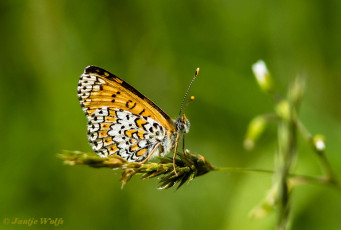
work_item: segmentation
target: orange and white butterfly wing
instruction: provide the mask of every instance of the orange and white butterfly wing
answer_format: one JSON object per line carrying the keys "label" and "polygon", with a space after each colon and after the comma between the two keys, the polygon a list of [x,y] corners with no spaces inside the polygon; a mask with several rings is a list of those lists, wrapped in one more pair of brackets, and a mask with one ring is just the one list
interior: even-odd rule
{"label": "orange and white butterfly wing", "polygon": [[82,107],[88,118],[88,133],[89,141],[94,151],[101,156],[116,154],[121,156],[129,161],[140,162],[144,160],[154,151],[152,155],[165,155],[174,145],[174,136],[175,128],[173,120],[157,106],[131,86],[116,76],[100,68],[94,66],[90,66],[85,68],[84,72],[81,76],[78,86],[78,96]]}

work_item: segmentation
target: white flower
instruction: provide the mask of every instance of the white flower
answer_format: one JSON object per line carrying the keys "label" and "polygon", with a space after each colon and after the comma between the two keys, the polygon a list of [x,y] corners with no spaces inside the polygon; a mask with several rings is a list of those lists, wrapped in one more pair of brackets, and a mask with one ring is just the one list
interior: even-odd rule
{"label": "white flower", "polygon": [[268,93],[271,93],[273,90],[273,86],[271,76],[264,61],[260,60],[259,61],[252,65],[252,69],[258,83],[262,90]]}
{"label": "white flower", "polygon": [[314,135],[313,141],[314,145],[316,149],[316,150],[320,151],[324,151],[326,147],[325,144],[324,137],[320,135],[316,135],[315,137]]}
{"label": "white flower", "polygon": [[252,68],[253,72],[256,77],[256,78],[260,85],[261,84],[265,84],[267,75],[269,75],[269,72],[266,65],[264,61],[260,60],[252,66]]}

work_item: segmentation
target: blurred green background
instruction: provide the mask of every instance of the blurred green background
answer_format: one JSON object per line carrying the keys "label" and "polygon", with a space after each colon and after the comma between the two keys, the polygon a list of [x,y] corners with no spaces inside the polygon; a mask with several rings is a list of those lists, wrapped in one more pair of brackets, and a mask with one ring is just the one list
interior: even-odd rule
{"label": "blurred green background", "polygon": [[[182,98],[196,67],[200,67],[200,73],[190,92],[197,98],[185,111],[192,124],[185,146],[193,152],[205,155],[213,165],[272,169],[276,143],[276,125],[271,126],[252,152],[244,150],[242,144],[248,122],[256,115],[273,111],[271,99],[260,91],[252,74],[251,65],[259,59],[265,60],[276,81],[279,91],[285,94],[288,83],[299,73],[307,76],[307,88],[300,114],[301,119],[311,132],[325,134],[328,157],[337,174],[341,176],[341,118],[340,95],[341,77],[341,1],[335,0],[318,1],[304,0],[271,1],[267,0],[191,1],[174,1],[132,0],[128,1],[6,0],[0,2],[1,47],[0,64],[0,140],[1,150],[0,173],[0,229],[24,229],[25,225],[3,225],[3,218],[63,218],[64,223],[56,228],[66,229],[274,229],[275,214],[259,220],[248,219],[248,212],[263,199],[272,182],[272,176],[259,174],[234,174],[222,172],[213,172],[198,178],[178,190],[156,190],[157,180],[143,181],[135,177],[121,191],[118,173],[107,169],[95,169],[83,166],[65,166],[55,155],[65,149],[72,150],[91,151],[86,134],[86,120],[77,98],[77,85],[80,74],[87,65],[97,65],[119,76],[152,100],[171,116],[176,118]],[[292,196],[293,229],[341,229],[341,195],[331,188],[307,185],[296,188]],[[320,175],[320,168],[316,158],[303,138],[299,138],[300,151],[295,172],[310,175]],[[37,224],[32,229],[54,229],[54,226]]]}

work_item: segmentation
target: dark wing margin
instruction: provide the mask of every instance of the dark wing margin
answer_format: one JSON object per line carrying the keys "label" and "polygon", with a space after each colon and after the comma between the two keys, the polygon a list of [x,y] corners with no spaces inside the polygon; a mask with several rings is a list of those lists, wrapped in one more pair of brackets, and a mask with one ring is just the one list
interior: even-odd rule
{"label": "dark wing margin", "polygon": [[85,74],[95,73],[100,75],[111,81],[114,81],[121,85],[122,85],[122,87],[127,89],[137,96],[141,99],[145,101],[149,104],[161,114],[166,120],[172,124],[173,122],[173,120],[161,109],[154,103],[149,99],[146,97],[132,86],[126,82],[115,75],[99,67],[98,67],[91,65],[89,66],[87,66],[84,71]]}

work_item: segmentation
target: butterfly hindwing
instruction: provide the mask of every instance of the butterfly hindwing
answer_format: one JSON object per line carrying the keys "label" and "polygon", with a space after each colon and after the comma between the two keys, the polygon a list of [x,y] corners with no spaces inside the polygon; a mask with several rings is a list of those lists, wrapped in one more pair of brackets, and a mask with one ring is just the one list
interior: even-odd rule
{"label": "butterfly hindwing", "polygon": [[[163,141],[166,137],[166,131],[160,124],[152,119],[138,115],[132,114],[131,112],[117,109],[112,109],[108,107],[103,107],[97,110],[92,116],[94,118],[89,120],[88,127],[89,141],[95,152],[102,156],[116,154],[130,161],[135,161],[140,162],[147,158],[149,154],[155,147],[159,143]],[[158,148],[154,154],[158,154],[159,149]],[[110,123],[104,122],[110,119]]]}

